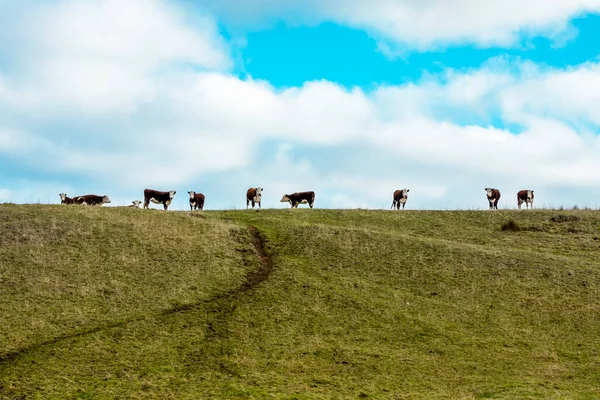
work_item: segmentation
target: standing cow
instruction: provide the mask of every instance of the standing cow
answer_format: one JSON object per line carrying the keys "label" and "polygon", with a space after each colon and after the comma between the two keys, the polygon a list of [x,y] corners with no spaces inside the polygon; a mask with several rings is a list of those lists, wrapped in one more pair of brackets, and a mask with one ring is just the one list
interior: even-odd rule
{"label": "standing cow", "polygon": [[195,210],[194,209],[198,210],[203,210],[205,200],[205,196],[201,193],[197,193],[194,191],[188,191],[189,196],[189,202],[191,211]]}
{"label": "standing cow", "polygon": [[92,206],[106,204],[111,202],[110,198],[106,195],[101,196],[93,194],[86,194],[88,195],[79,196],[72,198],[76,204],[86,205],[90,205]]}
{"label": "standing cow", "polygon": [[528,209],[530,204],[532,209],[533,209],[534,194],[534,190],[520,190],[517,194],[517,198],[518,208],[521,209],[522,202],[523,203],[525,203]]}
{"label": "standing cow", "polygon": [[177,191],[172,190],[167,192],[150,189],[144,189],[144,204],[143,208],[145,209],[149,208],[149,203],[152,202],[156,204],[163,204],[165,212],[167,210],[173,199]]}
{"label": "standing cow", "polygon": [[397,210],[399,210],[401,205],[403,210],[407,201],[409,189],[404,188],[404,189],[399,190],[395,190],[393,194],[393,197],[392,210],[395,206]]}
{"label": "standing cow", "polygon": [[499,190],[495,188],[485,188],[486,194],[489,204],[489,209],[498,209],[498,203],[501,195]]}
{"label": "standing cow", "polygon": [[291,204],[291,208],[297,208],[299,204],[308,204],[312,210],[314,204],[315,196],[315,191],[308,191],[306,192],[298,192],[290,194],[285,194],[279,202],[288,202]]}
{"label": "standing cow", "polygon": [[258,207],[261,208],[261,204],[262,194],[263,188],[258,187],[256,188],[249,188],[247,191],[246,199],[247,203],[247,210],[250,203],[251,201],[252,205],[252,209],[254,209],[255,204],[258,204]]}

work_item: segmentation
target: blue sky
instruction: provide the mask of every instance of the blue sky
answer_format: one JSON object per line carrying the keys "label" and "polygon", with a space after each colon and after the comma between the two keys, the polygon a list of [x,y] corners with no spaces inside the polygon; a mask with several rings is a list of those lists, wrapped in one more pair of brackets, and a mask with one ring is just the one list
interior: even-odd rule
{"label": "blue sky", "polygon": [[[600,15],[588,15],[572,19],[572,28],[577,35],[563,45],[543,36],[524,37],[518,45],[512,48],[496,47],[481,47],[474,45],[455,45],[436,51],[417,51],[398,56],[390,56],[379,50],[377,40],[370,36],[367,32],[328,22],[312,27],[290,27],[281,21],[271,28],[247,34],[247,45],[240,50],[241,61],[237,67],[241,77],[247,74],[256,79],[263,79],[278,87],[300,86],[307,81],[325,79],[348,87],[359,86],[367,90],[382,84],[396,85],[419,81],[425,75],[442,73],[447,69],[459,70],[479,67],[493,57],[507,57],[534,62],[558,68],[562,68],[587,62],[598,57],[600,46]],[[227,27],[223,31],[227,36]]]}
{"label": "blue sky", "polygon": [[600,207],[600,112],[600,1],[533,0],[525,5],[515,0],[474,3],[463,0],[434,1],[420,5],[408,0],[383,0],[375,5],[357,0],[307,1],[160,0],[8,1],[0,5],[0,184],[0,201],[58,203],[60,191],[72,196],[89,193],[108,194],[118,206],[142,197],[143,189],[177,190],[174,209],[187,209],[187,190],[205,193],[207,209],[245,208],[244,193],[249,186],[263,186],[265,207],[287,207],[278,201],[285,192],[316,190],[318,208],[389,208],[394,189],[411,188],[407,209],[487,208],[484,188],[490,186],[502,190],[501,208],[516,208],[515,193],[521,189],[535,189],[538,206],[553,207],[579,205]]}

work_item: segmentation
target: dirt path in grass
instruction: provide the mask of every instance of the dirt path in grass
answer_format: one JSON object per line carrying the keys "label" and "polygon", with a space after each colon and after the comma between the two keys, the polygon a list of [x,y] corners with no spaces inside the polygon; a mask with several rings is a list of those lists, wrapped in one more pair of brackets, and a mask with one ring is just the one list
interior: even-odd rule
{"label": "dirt path in grass", "polygon": [[195,303],[183,305],[168,309],[154,314],[131,318],[120,322],[110,323],[101,326],[79,331],[78,332],[60,335],[50,340],[44,341],[31,346],[22,348],[15,351],[4,353],[0,353],[0,366],[14,360],[18,357],[42,348],[48,346],[54,345],[60,342],[82,337],[111,329],[123,327],[128,324],[145,320],[152,316],[161,315],[171,315],[204,307],[208,304],[216,304],[224,301],[233,302],[238,295],[254,289],[268,279],[273,269],[273,262],[271,258],[265,250],[265,238],[255,226],[249,226],[248,229],[254,250],[256,255],[260,261],[260,265],[258,269],[251,270],[247,273],[242,284],[235,288],[206,300]]}

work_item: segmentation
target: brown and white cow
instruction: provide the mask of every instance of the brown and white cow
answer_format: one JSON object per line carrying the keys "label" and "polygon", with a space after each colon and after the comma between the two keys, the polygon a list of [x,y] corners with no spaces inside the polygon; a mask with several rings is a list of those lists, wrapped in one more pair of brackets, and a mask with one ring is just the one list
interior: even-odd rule
{"label": "brown and white cow", "polygon": [[525,203],[528,209],[530,204],[532,209],[533,209],[534,194],[534,190],[520,190],[517,194],[517,198],[518,208],[521,209],[522,202],[523,203]]}
{"label": "brown and white cow", "polygon": [[71,205],[76,204],[76,203],[73,198],[67,197],[68,196],[64,193],[60,193],[59,195],[61,199],[61,204]]}
{"label": "brown and white cow", "polygon": [[291,204],[291,208],[297,208],[299,204],[308,204],[312,210],[315,198],[315,191],[308,191],[306,192],[298,192],[290,194],[285,194],[279,202],[288,202]]}
{"label": "brown and white cow", "polygon": [[93,194],[89,194],[85,195],[79,196],[72,198],[77,204],[94,206],[98,205],[102,205],[107,203],[111,203],[110,198],[106,195],[101,196]]}
{"label": "brown and white cow", "polygon": [[252,208],[253,210],[256,203],[260,209],[261,207],[262,194],[263,188],[258,187],[256,188],[248,188],[246,197],[247,203],[247,209],[251,201],[252,204]]}
{"label": "brown and white cow", "polygon": [[127,206],[128,207],[135,208],[139,208],[139,207],[142,202],[143,201],[138,200],[134,200],[133,202],[132,200],[132,204]]}
{"label": "brown and white cow", "polygon": [[151,202],[157,204],[163,204],[165,212],[167,210],[173,199],[176,193],[177,192],[173,190],[169,191],[159,191],[151,189],[144,189],[144,204],[143,208],[145,209],[149,208],[149,203]]}
{"label": "brown and white cow", "polygon": [[485,188],[486,194],[489,204],[489,209],[498,209],[498,203],[501,196],[500,192],[498,189],[494,188]]}
{"label": "brown and white cow", "polygon": [[395,206],[397,210],[399,210],[401,205],[402,205],[403,210],[407,201],[409,189],[404,188],[404,189],[399,190],[395,190],[393,194],[393,197],[392,210]]}
{"label": "brown and white cow", "polygon": [[201,193],[197,193],[194,191],[188,191],[189,197],[190,195],[189,202],[191,211],[195,210],[194,209],[198,210],[203,210],[205,200],[205,196]]}

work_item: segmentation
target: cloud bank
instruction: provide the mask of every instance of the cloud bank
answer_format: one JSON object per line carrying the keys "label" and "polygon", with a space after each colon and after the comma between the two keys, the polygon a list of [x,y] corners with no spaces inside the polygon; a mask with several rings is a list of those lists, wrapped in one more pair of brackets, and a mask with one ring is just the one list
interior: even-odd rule
{"label": "cloud bank", "polygon": [[[411,189],[407,208],[486,207],[484,186],[500,187],[511,207],[516,190],[533,187],[540,204],[559,205],[568,202],[594,206],[600,177],[600,145],[597,137],[600,120],[595,106],[600,100],[600,64],[591,62],[565,69],[552,69],[512,59],[496,59],[477,69],[446,72],[403,85],[348,89],[329,81],[314,81],[286,89],[275,88],[267,82],[235,76],[226,42],[218,33],[216,21],[208,14],[189,15],[176,3],[152,0],[121,1],[59,1],[23,8],[14,5],[2,33],[0,49],[4,59],[0,66],[0,156],[10,167],[11,187],[0,187],[0,201],[57,201],[59,191],[99,191],[127,204],[147,187],[178,190],[175,207],[186,208],[186,190],[203,191],[207,196],[207,208],[244,207],[243,193],[251,185],[265,186],[265,205],[278,207],[282,193],[315,189],[318,207],[389,207],[393,190],[404,186]],[[474,2],[454,0],[454,12],[433,2],[415,9],[406,2],[384,2],[358,19],[359,2],[349,2],[343,13],[335,0],[323,12],[342,16],[356,26],[371,20],[388,29],[387,37],[401,36],[418,47],[437,42],[443,30],[412,37],[384,19],[401,12],[420,18],[424,26],[442,15],[458,15],[467,9],[483,13]],[[516,28],[523,29],[528,23],[561,27],[567,22],[563,17],[595,7],[596,2],[573,2],[566,5],[544,6],[553,12],[534,13],[527,6],[519,18],[498,13],[490,24],[498,26],[485,35],[469,22],[449,21],[448,41],[467,37],[476,42],[511,41]],[[40,185],[49,196],[33,199],[31,186]],[[39,169],[52,179],[36,180],[26,174]],[[263,12],[286,12],[267,2]]]}
{"label": "cloud bank", "polygon": [[367,31],[377,38],[392,46],[399,46],[404,49],[422,51],[460,44],[472,44],[483,47],[496,46],[507,47],[520,45],[523,38],[539,35],[560,41],[573,35],[569,21],[574,17],[589,13],[600,13],[600,0],[533,0],[526,2],[516,0],[490,1],[466,0],[421,1],[405,0],[379,0],[375,2],[367,2],[360,0],[265,0],[249,1],[227,0],[200,0],[201,4],[221,16],[232,25],[246,28],[250,26],[257,29],[282,20],[290,24],[316,24],[327,21]]}

